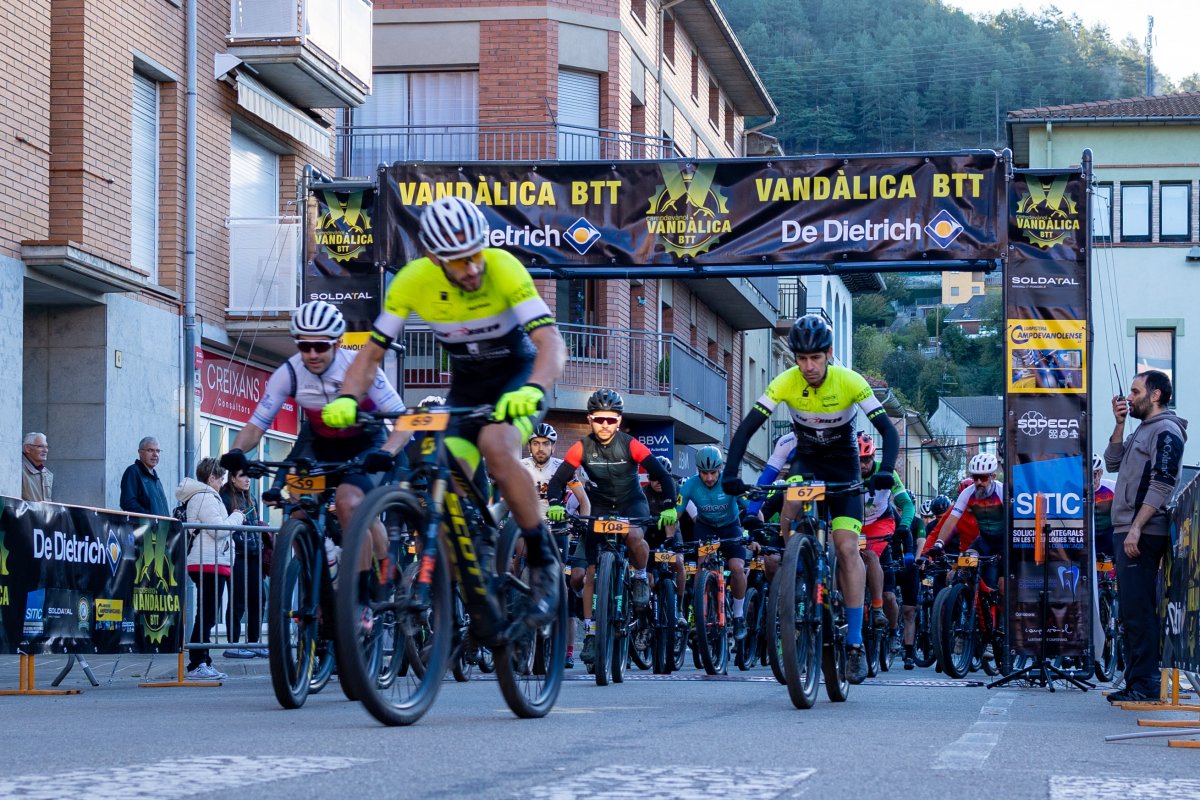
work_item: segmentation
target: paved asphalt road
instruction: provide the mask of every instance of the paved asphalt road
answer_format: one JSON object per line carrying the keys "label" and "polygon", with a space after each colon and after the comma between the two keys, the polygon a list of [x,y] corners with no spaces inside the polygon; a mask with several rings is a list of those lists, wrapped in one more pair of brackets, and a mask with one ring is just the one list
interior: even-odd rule
{"label": "paved asphalt road", "polygon": [[[1200,798],[1200,753],[1168,748],[1164,738],[1104,743],[1107,734],[1137,731],[1136,718],[1188,719],[1179,712],[1128,712],[1110,708],[1099,691],[1033,688],[985,689],[979,681],[949,681],[930,670],[896,671],[852,689],[850,701],[835,706],[823,698],[812,711],[794,710],[782,688],[762,669],[713,680],[688,671],[670,681],[634,671],[625,685],[599,688],[574,669],[553,713],[543,720],[518,721],[507,709],[493,680],[445,684],[430,715],[413,727],[393,730],[379,725],[357,704],[345,701],[335,682],[296,712],[277,708],[263,661],[216,660],[231,676],[220,688],[138,689],[139,677],[173,675],[173,661],[128,656],[91,660],[102,686],[90,688],[77,668],[63,683],[84,692],[68,697],[0,697],[0,797],[176,798],[192,796],[266,798],[556,798],[610,797],[647,799],[704,797],[921,798]],[[47,687],[64,658],[39,657],[38,686]],[[0,657],[0,687],[17,685],[16,657]]]}

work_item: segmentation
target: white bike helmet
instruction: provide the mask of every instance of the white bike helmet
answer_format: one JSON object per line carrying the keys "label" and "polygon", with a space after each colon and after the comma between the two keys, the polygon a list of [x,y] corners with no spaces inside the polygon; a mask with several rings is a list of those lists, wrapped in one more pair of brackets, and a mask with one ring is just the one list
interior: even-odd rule
{"label": "white bike helmet", "polygon": [[454,196],[446,196],[435,201],[422,212],[419,224],[419,240],[428,251],[440,259],[449,260],[464,258],[477,254],[486,246],[489,230],[489,225],[481,210],[473,202]]}
{"label": "white bike helmet", "polygon": [[994,474],[997,470],[998,466],[998,461],[995,455],[990,453],[980,453],[972,457],[968,469],[969,474],[974,475]]}
{"label": "white bike helmet", "polygon": [[337,307],[323,300],[315,300],[303,304],[292,314],[290,329],[293,337],[308,336],[316,336],[325,337],[332,340],[340,338],[346,330],[346,324],[343,315]]}
{"label": "white bike helmet", "polygon": [[1103,459],[1097,454],[1093,454],[1091,465],[1093,472],[1104,471],[1105,465]]}
{"label": "white bike helmet", "polygon": [[444,397],[436,395],[429,395],[422,399],[418,404],[421,407],[434,407],[447,405]]}

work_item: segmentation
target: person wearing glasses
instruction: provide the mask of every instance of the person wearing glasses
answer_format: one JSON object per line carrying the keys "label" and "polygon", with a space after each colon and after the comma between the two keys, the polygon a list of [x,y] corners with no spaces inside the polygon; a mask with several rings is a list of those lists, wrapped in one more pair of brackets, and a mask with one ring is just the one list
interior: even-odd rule
{"label": "person wearing glasses", "polygon": [[157,439],[148,435],[139,441],[137,460],[126,469],[122,477],[119,505],[122,510],[134,513],[170,516],[171,510],[166,498],[165,491],[155,469],[160,460],[161,450]]}
{"label": "person wearing glasses", "polygon": [[[340,347],[340,338],[347,328],[342,312],[328,302],[317,300],[302,304],[293,314],[290,329],[298,351],[274,371],[250,420],[237,435],[229,451],[221,457],[220,464],[233,475],[243,472],[249,463],[245,453],[255,448],[288,398],[293,398],[310,430],[310,455],[318,461],[349,461],[361,457],[365,473],[344,475],[336,489],[335,504],[338,520],[344,531],[364,497],[376,485],[376,479],[367,473],[381,473],[392,468],[395,455],[408,440],[410,432],[395,430],[389,434],[383,424],[363,425],[334,428],[323,422],[321,413],[324,406],[339,395],[354,356]],[[361,408],[389,412],[405,410],[404,403],[382,370],[377,369]]]}
{"label": "person wearing glasses", "polygon": [[[546,517],[553,522],[566,518],[564,499],[566,487],[581,467],[591,484],[588,490],[593,516],[612,516],[629,518],[650,517],[650,508],[639,479],[639,466],[646,470],[649,480],[660,483],[666,498],[657,522],[665,529],[679,522],[675,506],[676,484],[669,473],[642,442],[620,430],[624,407],[622,395],[611,389],[601,389],[593,393],[587,401],[588,419],[592,432],[568,449],[561,464],[550,480],[546,495],[550,502]],[[595,567],[599,558],[599,539],[590,532],[583,536],[572,559],[572,583],[575,590],[582,579],[585,638],[581,658],[587,664],[594,660],[595,647],[594,624],[591,615]],[[629,600],[635,605],[642,606],[649,602],[649,587],[646,569],[649,553],[643,530],[635,525],[624,539],[633,571]]]}
{"label": "person wearing glasses", "polygon": [[495,406],[489,419],[454,417],[447,432],[469,475],[485,464],[511,511],[526,545],[526,561],[531,570],[531,597],[526,622],[537,627],[555,619],[563,582],[554,543],[541,516],[536,489],[520,462],[522,445],[530,438],[545,411],[544,397],[566,368],[566,348],[549,307],[540,296],[525,266],[507,250],[490,247],[490,225],[478,205],[457,196],[444,196],[427,205],[421,213],[417,238],[427,254],[404,265],[388,285],[382,314],[376,319],[371,337],[357,355],[337,396],[330,398],[321,417],[333,429],[353,425],[361,397],[369,391],[390,344],[403,336],[409,314],[418,314],[428,325],[450,361],[450,384],[446,403],[452,407]]}
{"label": "person wearing glasses", "polygon": [[[963,488],[949,515],[938,531],[937,538],[931,549],[931,554],[940,555],[946,543],[956,532],[960,520],[970,516],[978,526],[979,535],[970,545],[970,549],[983,557],[987,557],[1004,553],[1004,547],[1007,516],[1003,500],[1004,494],[1003,484],[994,477],[998,467],[997,457],[990,453],[977,453],[969,462],[968,471],[971,484]],[[1000,563],[990,565],[980,573],[982,581],[1003,593],[1003,580],[1000,576]]]}
{"label": "person wearing glasses", "polygon": [[23,438],[22,475],[22,499],[26,501],[47,502],[52,500],[53,474],[46,466],[46,460],[48,453],[48,440],[44,433],[30,432]]}

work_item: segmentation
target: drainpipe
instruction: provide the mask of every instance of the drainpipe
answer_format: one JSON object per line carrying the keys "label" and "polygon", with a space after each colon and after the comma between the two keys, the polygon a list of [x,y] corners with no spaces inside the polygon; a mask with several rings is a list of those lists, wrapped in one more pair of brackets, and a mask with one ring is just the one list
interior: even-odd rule
{"label": "drainpipe", "polygon": [[1046,138],[1045,151],[1045,160],[1044,168],[1049,169],[1053,168],[1053,145],[1052,140],[1053,124],[1051,120],[1047,119],[1045,125]]}
{"label": "drainpipe", "polygon": [[656,58],[657,66],[656,82],[660,100],[660,117],[659,132],[663,129],[662,121],[663,111],[661,100],[664,95],[663,86],[663,55],[665,38],[664,33],[666,11],[685,1],[683,0],[668,0],[660,5],[659,10],[658,43]]}
{"label": "drainpipe", "polygon": [[197,0],[188,0],[186,15],[186,52],[187,70],[186,74],[185,147],[185,240],[184,263],[185,278],[184,295],[184,342],[183,375],[184,431],[183,462],[180,477],[187,475],[195,462],[195,437],[196,421],[194,389],[196,378],[195,357],[196,337],[196,182],[197,54]]}

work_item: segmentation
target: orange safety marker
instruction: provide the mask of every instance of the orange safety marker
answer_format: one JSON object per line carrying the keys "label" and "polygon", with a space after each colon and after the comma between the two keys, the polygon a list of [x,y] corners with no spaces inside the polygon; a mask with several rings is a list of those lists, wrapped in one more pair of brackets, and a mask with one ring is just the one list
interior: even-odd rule
{"label": "orange safety marker", "polygon": [[1180,748],[1200,749],[1200,740],[1168,740],[1168,747]]}
{"label": "orange safety marker", "polygon": [[82,693],[77,689],[38,689],[34,688],[35,678],[34,655],[21,654],[19,658],[19,688],[15,690],[0,690],[0,696],[33,696],[56,695],[73,695]]}
{"label": "orange safety marker", "polygon": [[1043,540],[1043,536],[1045,523],[1045,496],[1041,493],[1035,494],[1035,564],[1040,566],[1044,563],[1045,557],[1046,542]]}

